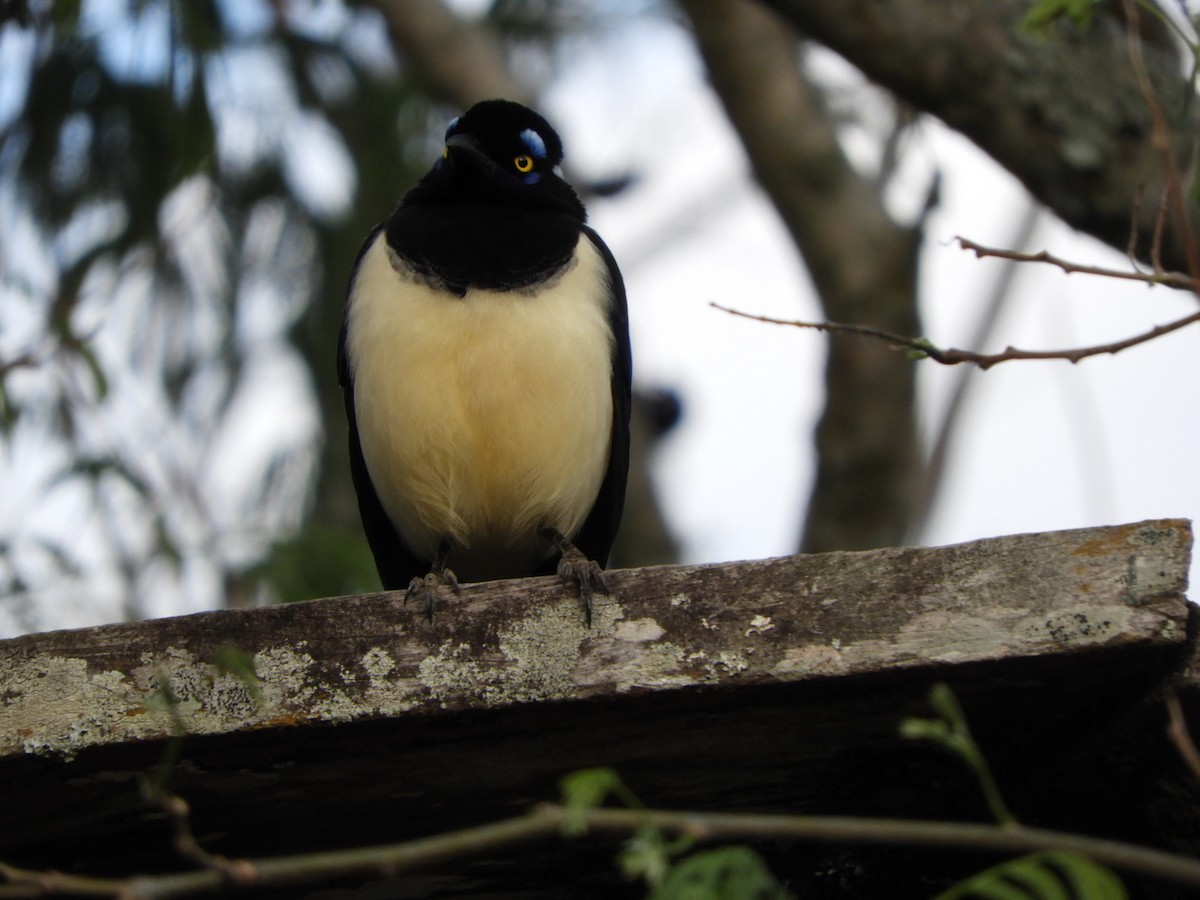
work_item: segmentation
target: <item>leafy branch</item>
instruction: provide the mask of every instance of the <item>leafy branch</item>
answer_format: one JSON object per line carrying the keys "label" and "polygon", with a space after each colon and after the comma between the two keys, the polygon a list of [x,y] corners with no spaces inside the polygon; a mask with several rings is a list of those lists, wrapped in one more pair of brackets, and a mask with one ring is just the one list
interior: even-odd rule
{"label": "leafy branch", "polygon": [[614,771],[608,768],[595,768],[576,772],[562,780],[561,786],[567,823],[563,834],[578,836],[598,826],[590,817],[610,793],[621,800],[638,819],[636,831],[627,839],[618,858],[619,865],[626,877],[643,879],[650,888],[649,900],[703,900],[721,898],[729,900],[792,900],[791,895],[782,888],[758,854],[745,845],[726,846],[687,855],[697,841],[711,837],[707,830],[686,827],[673,830],[660,825],[657,814],[650,814]]}
{"label": "leafy branch", "polygon": [[[737,840],[810,841],[935,848],[945,850],[1011,853],[1054,852],[1078,854],[1117,869],[1200,889],[1200,862],[1143,846],[1020,825],[1001,826],[956,822],[826,816],[717,813],[686,811],[619,809],[572,809],[556,804],[543,804],[521,816],[401,843],[299,855],[236,860],[234,885],[267,887],[316,882],[354,875],[390,875],[451,860],[461,860],[550,837],[570,835],[569,829],[583,825],[588,832],[632,837],[649,825],[669,836],[697,841]],[[0,863],[0,875],[8,885],[39,888],[45,896],[56,893],[135,900],[162,900],[208,893],[228,883],[222,873],[208,869],[176,874],[110,879],[25,870]]]}

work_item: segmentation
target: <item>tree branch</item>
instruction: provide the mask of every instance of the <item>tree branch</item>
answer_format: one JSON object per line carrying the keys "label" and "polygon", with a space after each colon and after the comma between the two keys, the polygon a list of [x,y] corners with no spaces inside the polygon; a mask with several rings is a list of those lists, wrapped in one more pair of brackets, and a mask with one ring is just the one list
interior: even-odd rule
{"label": "tree branch", "polygon": [[[1156,129],[1125,40],[1130,28],[1120,11],[1101,6],[1086,32],[1066,22],[1042,39],[1025,33],[1019,26],[1028,8],[1027,0],[1004,0],[948,6],[940,0],[847,0],[834,4],[786,0],[763,0],[795,26],[845,57],[871,78],[968,137],[1023,182],[1033,195],[1069,224],[1123,251],[1128,246],[1130,210],[1138,196],[1161,197],[1166,178],[1153,133],[1167,134],[1169,156],[1184,169],[1191,159],[1199,112],[1190,80],[1182,76],[1181,60],[1173,39],[1144,18],[1137,30],[1147,72],[1156,89],[1164,122]],[[1179,234],[1162,243],[1163,259],[1169,267],[1187,270],[1187,256]],[[1152,247],[1156,209],[1145,208],[1138,219],[1139,248]]]}
{"label": "tree branch", "polygon": [[[626,836],[635,834],[648,826],[673,835],[686,835],[699,841],[813,841],[1014,853],[1052,850],[1079,853],[1113,868],[1200,888],[1200,862],[1155,849],[1114,841],[1017,825],[984,825],[971,823],[827,816],[803,816],[646,810],[594,809],[579,813],[590,831]],[[569,815],[560,805],[544,804],[521,816],[404,843],[236,862],[241,886],[268,887],[314,883],[347,876],[395,875],[401,872],[452,860],[460,860],[562,833]],[[44,894],[63,893],[128,900],[165,900],[212,892],[226,882],[221,872],[210,870],[126,879],[99,879],[25,870],[0,864],[0,874],[13,886],[34,888]]]}
{"label": "tree branch", "polygon": [[1192,739],[1178,696],[1172,693],[1167,696],[1166,702],[1169,718],[1167,733],[1169,738],[1179,754],[1190,770],[1194,778],[1200,779],[1200,753]]}
{"label": "tree branch", "polygon": [[1078,264],[1052,254],[1044,250],[1032,253],[987,247],[961,236],[955,236],[954,240],[965,250],[972,252],[979,258],[991,257],[1021,262],[1043,263],[1055,266],[1068,274],[1087,274],[1116,279],[1137,281],[1150,285],[1161,285],[1180,289],[1195,290],[1195,283],[1192,277],[1182,272],[1164,271],[1144,272]]}
{"label": "tree branch", "polygon": [[27,897],[50,896],[57,894],[88,897],[118,897],[126,884],[125,880],[99,878],[48,871],[36,871],[19,868],[0,862],[0,897]]}
{"label": "tree branch", "polygon": [[[961,850],[986,850],[1007,853],[1024,853],[1042,850],[1075,852],[1112,867],[1200,888],[1200,862],[1154,849],[1114,841],[1018,825],[986,825],[970,823],[859,818],[853,817],[734,814],[596,809],[586,814],[589,827],[599,831],[630,834],[646,824],[670,833],[685,834],[701,840],[780,840],[837,842]],[[548,808],[561,814],[557,806]]]}
{"label": "tree branch", "polygon": [[461,18],[438,0],[415,3],[404,0],[374,0],[373,4],[384,16],[391,39],[413,73],[436,99],[464,109],[481,100],[499,96],[529,104],[532,94],[511,74],[501,43],[484,27]]}
{"label": "tree branch", "polygon": [[710,302],[712,307],[737,316],[771,324],[785,325],[831,333],[852,334],[874,338],[946,365],[969,363],[985,370],[1001,363],[1016,360],[1064,360],[1074,363],[1093,356],[1112,354],[1142,344],[1200,321],[1200,311],[1182,318],[1119,341],[1085,347],[1057,350],[1026,350],[1010,347],[999,353],[988,354],[952,348],[943,350],[924,338],[907,337],[867,326],[833,322],[811,322],[781,319],[744,312]]}
{"label": "tree branch", "polygon": [[[1123,9],[1127,24],[1126,39],[1129,61],[1151,120],[1151,144],[1159,160],[1164,193],[1163,212],[1169,211],[1188,271],[1192,276],[1192,290],[1200,290],[1200,248],[1198,248],[1192,221],[1188,213],[1183,185],[1176,159],[1170,124],[1156,88],[1148,71],[1141,36],[1141,17],[1136,3],[1132,0],[1123,0]],[[1155,227],[1155,242],[1151,249],[1156,253],[1161,252],[1161,245],[1165,231],[1162,226],[1166,216],[1160,215]]]}

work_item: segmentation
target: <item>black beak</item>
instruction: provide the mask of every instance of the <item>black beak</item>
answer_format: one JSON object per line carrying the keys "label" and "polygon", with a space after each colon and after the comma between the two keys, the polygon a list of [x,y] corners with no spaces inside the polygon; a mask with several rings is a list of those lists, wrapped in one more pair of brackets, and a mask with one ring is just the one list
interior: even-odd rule
{"label": "black beak", "polygon": [[482,169],[488,170],[497,168],[495,163],[487,156],[477,139],[470,135],[461,133],[451,136],[446,140],[445,145],[448,154],[454,161],[461,161]]}

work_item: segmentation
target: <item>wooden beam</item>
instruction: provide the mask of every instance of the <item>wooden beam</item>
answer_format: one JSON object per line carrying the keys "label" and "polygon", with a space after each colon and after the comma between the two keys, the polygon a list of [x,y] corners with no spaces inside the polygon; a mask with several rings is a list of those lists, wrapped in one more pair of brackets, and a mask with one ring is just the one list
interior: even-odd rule
{"label": "wooden beam", "polygon": [[[599,597],[590,629],[575,595],[549,577],[470,586],[442,597],[432,623],[396,594],[374,594],[18,637],[0,643],[0,860],[43,866],[161,865],[170,856],[168,828],[143,809],[134,784],[166,755],[178,730],[161,694],[168,683],[185,736],[171,783],[191,804],[197,826],[217,852],[253,855],[395,840],[503,817],[537,799],[553,799],[556,779],[578,766],[615,764],[648,804],[705,809],[806,809],[847,814],[980,812],[970,776],[896,736],[900,718],[921,709],[925,690],[934,679],[953,682],[986,749],[1000,747],[997,769],[1010,784],[1050,777],[1028,762],[1030,751],[1090,730],[1140,701],[1180,667],[1187,648],[1189,522],[1165,520],[1111,527],[1004,537],[933,549],[909,548],[611,572],[612,598]],[[215,663],[226,645],[252,658],[262,696]]]}
{"label": "wooden beam", "polygon": [[[574,596],[549,577],[465,586],[460,596],[445,594],[432,623],[394,594],[375,594],[32,635],[0,642],[0,757],[36,754],[68,757],[87,747],[171,736],[172,718],[157,697],[161,678],[167,679],[191,734],[212,734],[503,707],[511,704],[739,684],[785,683],[909,668],[1078,652],[1102,647],[1173,644],[1184,640],[1190,529],[1186,522],[1170,520],[1109,528],[1004,537],[933,549],[909,548],[612,572],[613,598],[600,597],[590,629]],[[241,677],[215,668],[220,649],[229,645],[252,656],[264,696],[257,707]]]}

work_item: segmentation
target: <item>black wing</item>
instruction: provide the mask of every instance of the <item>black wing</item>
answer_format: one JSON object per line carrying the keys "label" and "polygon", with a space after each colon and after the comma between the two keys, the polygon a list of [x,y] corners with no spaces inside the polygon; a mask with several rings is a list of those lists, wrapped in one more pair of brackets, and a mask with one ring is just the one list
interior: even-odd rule
{"label": "black wing", "polygon": [[[352,480],[356,491],[363,527],[385,590],[406,589],[412,578],[422,576],[428,569],[431,561],[419,559],[404,545],[383,508],[370,477],[362,452],[356,421],[353,380],[346,349],[347,325],[344,317],[339,337],[337,356],[338,378],[343,391],[345,409],[349,430],[349,449]],[[350,294],[363,256],[383,229],[382,223],[374,229],[364,243],[354,264],[347,293],[347,314]]]}
{"label": "black wing", "polygon": [[589,227],[583,226],[583,234],[596,246],[607,266],[611,296],[610,323],[614,340],[612,367],[612,381],[613,417],[610,456],[606,473],[596,500],[579,533],[574,537],[573,544],[591,559],[605,566],[622,517],[629,462],[632,363],[626,294],[622,277],[614,257],[599,235]]}

